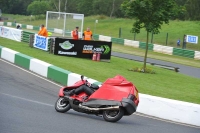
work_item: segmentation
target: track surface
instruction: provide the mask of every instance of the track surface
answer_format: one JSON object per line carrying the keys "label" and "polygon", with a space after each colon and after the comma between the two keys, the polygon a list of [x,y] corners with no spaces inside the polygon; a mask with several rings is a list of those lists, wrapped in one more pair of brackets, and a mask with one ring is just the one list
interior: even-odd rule
{"label": "track surface", "polygon": [[138,133],[200,133],[200,128],[191,127],[158,120],[141,116],[136,115],[132,115],[128,117],[123,117],[120,121],[116,123],[112,123],[106,122],[100,117],[75,112],[71,110],[67,113],[60,113],[56,112],[54,108],[54,104],[57,99],[57,95],[59,88],[58,86],[48,81],[29,73],[24,71],[5,62],[0,59],[0,133],[62,133],[66,132],[67,133],[129,133],[133,132]]}

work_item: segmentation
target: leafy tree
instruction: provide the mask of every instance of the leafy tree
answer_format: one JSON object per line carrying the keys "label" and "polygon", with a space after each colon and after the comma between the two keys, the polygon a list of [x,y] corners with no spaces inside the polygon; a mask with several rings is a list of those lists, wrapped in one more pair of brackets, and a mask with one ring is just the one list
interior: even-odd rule
{"label": "leafy tree", "polygon": [[173,9],[173,11],[171,19],[172,19],[175,20],[173,19],[185,20],[186,18],[187,11],[185,5],[177,5],[177,3]]}
{"label": "leafy tree", "polygon": [[127,16],[131,18],[135,18],[136,20],[133,24],[132,32],[135,33],[139,33],[141,28],[145,28],[146,32],[147,32],[146,45],[146,49],[144,59],[144,63],[143,67],[144,73],[146,68],[146,63],[148,48],[149,32],[153,32],[155,34],[159,33],[159,29],[161,29],[161,25],[164,23],[168,24],[169,22],[169,20],[172,14],[173,9],[175,5],[175,1],[173,0],[125,0],[122,5],[122,8]]}
{"label": "leafy tree", "polygon": [[79,0],[78,3],[77,8],[79,13],[81,13],[85,15],[86,16],[93,15],[93,10],[92,5],[94,0]]}
{"label": "leafy tree", "polygon": [[[77,7],[77,11],[80,13],[85,14],[85,16],[94,15],[103,15],[112,16],[110,17],[115,16],[119,17],[123,16],[123,14],[120,9],[120,6],[124,0],[108,0],[110,1],[106,0],[76,0],[78,4]],[[74,5],[73,9],[75,7]]]}
{"label": "leafy tree", "polygon": [[28,7],[27,9],[28,13],[34,15],[39,15],[44,14],[47,12],[45,11],[51,10],[50,3],[47,1],[33,1]]}
{"label": "leafy tree", "polygon": [[11,13],[14,6],[17,4],[18,0],[0,0],[0,7],[2,10],[2,12],[7,13]]}
{"label": "leafy tree", "polygon": [[184,6],[187,1],[188,0],[175,0],[176,4],[180,6]]}
{"label": "leafy tree", "polygon": [[48,0],[50,1],[50,5],[54,8],[51,9],[54,11],[59,11],[59,1],[60,3],[60,11],[63,12],[72,13],[76,13],[77,11],[77,6],[79,2],[79,0]]}
{"label": "leafy tree", "polygon": [[199,15],[200,9],[200,0],[187,0],[186,5],[185,4],[187,11],[188,15],[187,13],[187,19],[194,20],[200,20],[200,13]]}
{"label": "leafy tree", "polygon": [[77,13],[78,11],[77,7],[80,0],[63,0],[63,3],[62,3],[64,6],[63,10],[64,8],[64,12],[71,13]]}
{"label": "leafy tree", "polygon": [[112,0],[112,3],[108,3],[109,6],[110,4],[109,8],[112,8],[109,10],[111,10],[110,14],[110,18],[113,16],[120,17],[124,17],[123,13],[121,12],[120,7],[124,0]]}
{"label": "leafy tree", "polygon": [[114,7],[114,11],[113,16],[118,17],[124,17],[124,13],[122,11],[120,7],[121,7],[121,4],[125,1],[123,0],[115,0]]}
{"label": "leafy tree", "polygon": [[94,15],[102,14],[108,16],[112,17],[113,16],[119,16],[119,17],[123,16],[120,9],[120,6],[124,0],[108,0],[110,1],[106,0],[93,0],[93,11]]}
{"label": "leafy tree", "polygon": [[111,12],[112,8],[113,2],[112,0],[106,1],[108,0],[94,0],[93,3],[92,7],[93,5],[93,11],[95,15],[97,14],[101,14],[109,16]]}
{"label": "leafy tree", "polygon": [[23,1],[25,0],[0,0],[0,10],[1,8],[3,13],[16,14],[26,14],[26,12],[27,6],[34,0],[29,0]]}

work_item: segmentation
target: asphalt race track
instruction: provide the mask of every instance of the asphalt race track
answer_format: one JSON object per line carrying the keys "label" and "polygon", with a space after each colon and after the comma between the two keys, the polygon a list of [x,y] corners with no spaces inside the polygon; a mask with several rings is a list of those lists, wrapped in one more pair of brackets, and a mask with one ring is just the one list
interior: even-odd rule
{"label": "asphalt race track", "polygon": [[55,111],[54,106],[55,100],[56,102],[59,86],[29,72],[27,72],[15,66],[0,59],[0,133],[65,133],[115,133],[154,133],[200,133],[200,128],[177,124],[172,123],[150,118],[143,116],[135,115],[135,114],[128,117],[123,117],[118,123],[113,123],[105,122],[102,117],[98,117],[96,116],[79,113],[71,110],[67,113],[59,113]]}

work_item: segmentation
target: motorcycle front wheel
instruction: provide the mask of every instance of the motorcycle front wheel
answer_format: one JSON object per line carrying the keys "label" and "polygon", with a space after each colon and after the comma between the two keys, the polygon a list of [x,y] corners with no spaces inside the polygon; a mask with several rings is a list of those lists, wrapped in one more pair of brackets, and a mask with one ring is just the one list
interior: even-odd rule
{"label": "motorcycle front wheel", "polygon": [[117,122],[118,121],[123,117],[124,113],[124,109],[123,108],[119,108],[119,110],[109,110],[103,111],[103,117],[105,121],[112,122]]}
{"label": "motorcycle front wheel", "polygon": [[68,101],[62,97],[59,97],[55,104],[55,110],[58,112],[64,113],[70,110],[71,107]]}

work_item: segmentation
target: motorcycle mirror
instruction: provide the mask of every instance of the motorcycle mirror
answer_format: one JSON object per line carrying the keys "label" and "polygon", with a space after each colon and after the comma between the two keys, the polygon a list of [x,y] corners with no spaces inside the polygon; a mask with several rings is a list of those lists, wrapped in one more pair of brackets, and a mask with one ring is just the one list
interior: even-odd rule
{"label": "motorcycle mirror", "polygon": [[83,74],[82,76],[81,74],[81,80],[85,79],[84,78]]}

